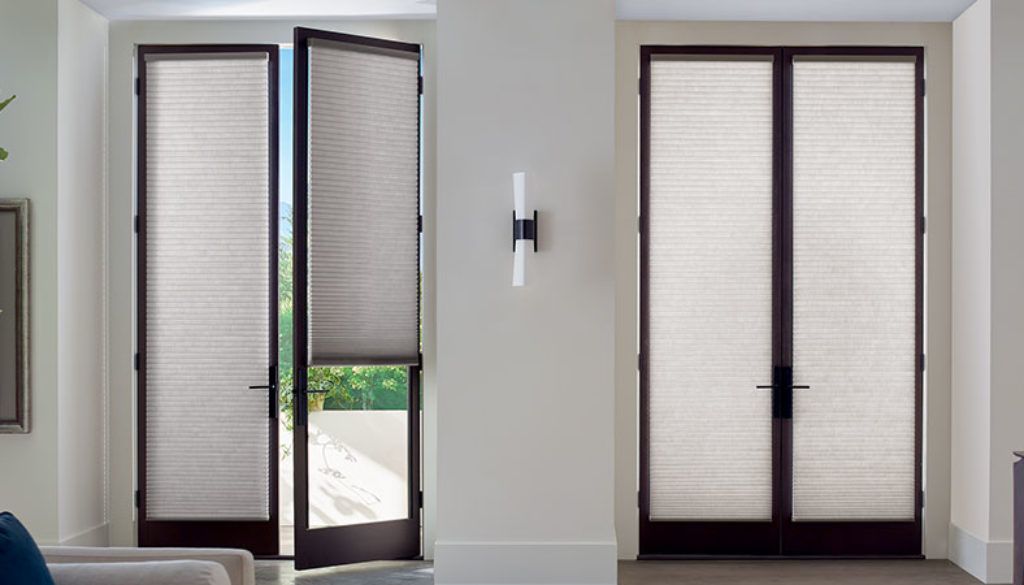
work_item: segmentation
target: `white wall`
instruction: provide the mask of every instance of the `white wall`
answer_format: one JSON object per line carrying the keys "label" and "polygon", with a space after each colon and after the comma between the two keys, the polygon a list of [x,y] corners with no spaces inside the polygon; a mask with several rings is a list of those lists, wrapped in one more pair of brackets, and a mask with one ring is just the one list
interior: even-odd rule
{"label": "white wall", "polygon": [[991,146],[992,166],[992,333],[992,389],[991,404],[992,412],[990,536],[995,542],[1012,541],[1012,451],[1024,449],[1024,378],[1021,374],[1021,357],[1024,353],[1024,231],[1024,165],[1021,160],[1024,149],[1024,11],[1024,4],[1018,0],[994,0],[992,4],[992,72],[991,76],[992,122]]}
{"label": "white wall", "polygon": [[638,550],[637,518],[638,462],[637,316],[638,108],[639,48],[640,44],[778,45],[908,45],[925,47],[927,89],[926,108],[926,212],[928,223],[926,242],[926,352],[928,357],[925,390],[925,468],[924,553],[931,558],[946,558],[949,519],[950,437],[950,228],[951,194],[950,183],[951,151],[950,139],[951,93],[951,26],[947,23],[804,23],[620,22],[616,30],[616,218],[615,222],[616,319],[616,521],[620,559],[635,558]]}
{"label": "white wall", "polygon": [[59,537],[62,542],[86,545],[106,545],[106,398],[104,374],[104,284],[106,81],[108,21],[77,0],[58,0],[58,94],[57,119],[58,168],[57,251],[58,257],[57,308],[58,320],[57,387],[58,454],[57,461]]}
{"label": "white wall", "polygon": [[[991,3],[987,0],[980,0],[960,16],[953,25],[954,53],[953,118],[954,156],[953,179],[953,213],[952,348],[952,460],[951,558],[967,566],[975,556],[966,553],[963,533],[985,541],[989,532],[990,452],[989,437],[991,405],[990,397],[991,335],[991,237],[992,233],[991,170]],[[970,571],[979,575],[979,568]]]}
{"label": "white wall", "polygon": [[8,161],[0,164],[0,197],[29,197],[31,203],[31,435],[0,435],[0,458],[6,471],[0,477],[0,505],[20,516],[40,543],[105,543],[104,399],[102,340],[104,159],[103,141],[107,22],[76,0],[0,1],[0,85],[0,94],[15,93],[19,96],[0,116],[0,140],[12,152]]}
{"label": "white wall", "polygon": [[424,250],[424,428],[425,556],[432,557],[434,518],[435,391],[434,376],[434,252],[432,234],[435,228],[434,207],[434,135],[436,122],[434,114],[434,23],[429,21],[279,21],[260,20],[235,21],[114,21],[110,26],[109,55],[109,165],[108,254],[108,321],[110,453],[110,531],[112,544],[131,545],[136,539],[134,500],[136,455],[135,416],[135,378],[133,368],[135,319],[134,296],[135,289],[133,216],[134,212],[134,49],[138,44],[253,43],[291,44],[295,25],[392,39],[422,44],[424,48],[424,182],[424,229],[426,234]]}
{"label": "white wall", "polygon": [[[469,583],[613,583],[616,578],[613,514],[613,251],[611,233],[614,211],[614,8],[612,0],[440,0],[438,11],[438,151],[437,254],[438,514],[435,577],[438,584]],[[526,170],[528,205],[540,211],[540,251],[527,259],[527,287],[511,287],[511,174]]]}
{"label": "white wall", "polygon": [[0,143],[11,152],[9,159],[0,164],[0,197],[28,197],[31,201],[30,379],[31,389],[31,435],[0,435],[0,460],[4,470],[0,477],[0,506],[17,514],[41,543],[58,542],[57,487],[57,271],[57,90],[58,42],[57,0],[0,0],[0,94],[18,94],[17,99],[0,114]]}
{"label": "white wall", "polygon": [[1019,154],[1024,146],[1024,116],[1021,112],[1024,95],[1024,6],[1012,0],[980,0],[954,23],[955,53],[954,81],[956,90],[954,125],[957,130],[959,155],[955,161],[954,209],[959,213],[954,231],[954,370],[953,403],[958,407],[953,427],[954,444],[951,537],[957,544],[952,559],[986,583],[1008,583],[1012,575],[1012,451],[1024,448],[1024,427],[1019,420],[1024,408],[1024,384],[1020,376],[1020,356],[1024,343],[1024,258],[1024,233],[1020,228],[1024,207],[1020,191],[1024,176]]}

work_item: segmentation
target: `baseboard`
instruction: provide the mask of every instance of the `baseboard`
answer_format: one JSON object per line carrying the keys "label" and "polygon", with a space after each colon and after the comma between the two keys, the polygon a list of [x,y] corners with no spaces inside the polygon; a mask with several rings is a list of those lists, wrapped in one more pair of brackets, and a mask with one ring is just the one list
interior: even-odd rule
{"label": "baseboard", "polygon": [[453,542],[437,541],[434,550],[435,584],[440,585],[614,585],[617,580],[616,542]]}
{"label": "baseboard", "polygon": [[104,523],[66,538],[62,538],[59,544],[62,546],[81,546],[102,547],[109,546],[109,527],[108,523]]}
{"label": "baseboard", "polygon": [[1004,541],[985,541],[951,523],[949,540],[950,550],[949,559],[983,583],[990,585],[1007,584],[1012,582],[1013,547],[1012,542]]}

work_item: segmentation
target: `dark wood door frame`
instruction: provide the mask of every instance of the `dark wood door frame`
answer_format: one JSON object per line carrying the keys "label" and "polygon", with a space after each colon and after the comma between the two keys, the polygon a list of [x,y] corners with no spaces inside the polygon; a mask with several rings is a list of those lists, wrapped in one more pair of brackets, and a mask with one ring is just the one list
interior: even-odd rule
{"label": "dark wood door frame", "polygon": [[[791,47],[685,46],[642,45],[640,57],[640,357],[639,361],[640,477],[639,516],[640,558],[735,557],[920,557],[921,551],[923,494],[922,489],[923,318],[924,194],[924,55],[921,47]],[[774,62],[773,195],[773,381],[773,517],[771,522],[713,522],[655,521],[650,519],[649,430],[649,294],[650,102],[650,64],[655,55],[706,55],[772,57]],[[916,235],[916,302],[915,335],[916,355],[922,356],[915,378],[915,516],[913,521],[862,522],[852,521],[792,522],[792,313],[793,302],[792,279],[792,69],[794,56],[804,55],[847,57],[901,57],[914,59],[917,85],[915,105],[915,202],[917,222]]]}
{"label": "dark wood door frame", "polygon": [[[409,515],[406,519],[355,525],[311,529],[309,525],[307,417],[308,395],[308,223],[309,211],[307,191],[308,185],[309,48],[311,39],[320,39],[359,46],[367,50],[395,51],[421,54],[421,45],[298,27],[294,33],[294,162],[293,166],[294,194],[294,279],[294,359],[295,385],[294,412],[295,560],[296,568],[301,569],[368,561],[414,558],[421,554],[420,437],[420,385],[422,362],[408,368],[408,433]],[[417,183],[417,215],[419,211],[420,185]],[[422,76],[422,62],[416,75]],[[423,309],[417,301],[418,314]]]}
{"label": "dark wood door frame", "polygon": [[[271,44],[213,44],[209,45],[140,45],[137,49],[137,162],[137,213],[135,221],[137,256],[137,350],[135,361],[137,392],[137,426],[138,458],[136,502],[138,510],[138,542],[141,547],[221,547],[242,548],[261,556],[273,556],[279,553],[278,470],[278,233],[279,198],[278,187],[278,46]],[[261,521],[199,521],[181,520],[167,521],[147,519],[146,482],[146,321],[147,229],[146,186],[147,182],[146,137],[146,56],[156,54],[213,54],[217,53],[264,53],[268,55],[269,153],[269,237],[270,279],[268,283],[270,332],[269,339],[268,389],[269,461],[268,486],[270,502],[269,519]]]}

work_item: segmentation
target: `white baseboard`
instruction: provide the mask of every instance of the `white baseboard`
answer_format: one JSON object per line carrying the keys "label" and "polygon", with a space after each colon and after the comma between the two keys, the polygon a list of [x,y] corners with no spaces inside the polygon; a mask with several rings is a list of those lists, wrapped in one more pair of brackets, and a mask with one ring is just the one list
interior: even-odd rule
{"label": "white baseboard", "polygon": [[617,580],[616,542],[452,542],[437,541],[434,550],[435,584],[440,585],[614,585]]}
{"label": "white baseboard", "polygon": [[985,541],[951,523],[949,542],[950,550],[949,559],[982,582],[989,585],[1008,584],[1012,582],[1013,547],[1012,542],[1004,541]]}
{"label": "white baseboard", "polygon": [[108,523],[104,523],[66,538],[62,538],[59,544],[62,546],[81,546],[104,547],[109,546],[109,527]]}

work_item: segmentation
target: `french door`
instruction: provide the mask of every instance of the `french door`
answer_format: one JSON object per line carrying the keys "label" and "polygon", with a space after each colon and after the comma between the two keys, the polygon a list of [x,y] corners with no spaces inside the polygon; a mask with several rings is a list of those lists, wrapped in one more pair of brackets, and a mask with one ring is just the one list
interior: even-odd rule
{"label": "french door", "polygon": [[640,556],[918,556],[921,551],[921,411],[923,371],[923,51],[918,48],[815,48],[646,46],[641,52],[641,141]]}
{"label": "french door", "polygon": [[140,546],[235,547],[265,556],[278,554],[277,454],[278,218],[277,165],[277,45],[150,45],[138,47],[138,111],[137,306],[137,355],[139,468],[137,500]]}
{"label": "french door", "polygon": [[[364,561],[412,558],[420,554],[420,245],[420,45],[302,28],[295,29],[294,285],[295,459],[295,564],[300,569]],[[351,389],[349,380],[359,371],[390,380],[397,402],[390,407],[336,400]],[[322,409],[325,398],[342,404],[332,410]]]}

